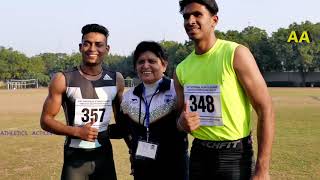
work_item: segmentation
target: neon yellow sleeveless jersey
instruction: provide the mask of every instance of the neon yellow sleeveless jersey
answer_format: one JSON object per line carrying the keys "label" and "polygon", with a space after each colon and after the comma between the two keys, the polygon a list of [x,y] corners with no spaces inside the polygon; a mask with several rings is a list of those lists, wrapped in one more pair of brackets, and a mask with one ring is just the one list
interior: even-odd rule
{"label": "neon yellow sleeveless jersey", "polygon": [[216,85],[220,86],[221,115],[223,126],[202,126],[191,133],[196,138],[204,140],[222,141],[225,140],[236,140],[248,136],[251,130],[251,111],[252,109],[248,98],[240,84],[233,67],[233,61],[235,49],[239,44],[233,42],[217,39],[217,40],[213,47],[207,52],[198,56],[194,51],[179,64],[176,69],[177,78],[182,86],[191,85]]}

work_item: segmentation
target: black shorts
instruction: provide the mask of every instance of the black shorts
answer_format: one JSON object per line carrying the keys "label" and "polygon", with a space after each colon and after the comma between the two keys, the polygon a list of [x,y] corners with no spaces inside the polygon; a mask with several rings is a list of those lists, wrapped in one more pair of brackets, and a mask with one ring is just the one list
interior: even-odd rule
{"label": "black shorts", "polygon": [[87,180],[92,179],[97,180],[102,179],[115,180],[117,179],[116,174],[113,157],[112,148],[110,141],[108,146],[104,146],[94,149],[87,150],[85,149],[81,149],[66,147],[64,149],[64,162],[61,177],[62,180]]}
{"label": "black shorts", "polygon": [[134,180],[188,180],[188,167],[189,163],[188,146],[187,138],[185,137],[174,143],[160,143],[158,149],[157,156],[155,160],[145,158],[145,159],[138,158],[134,158],[133,161],[134,176]]}
{"label": "black shorts", "polygon": [[198,139],[194,139],[193,144],[191,149],[190,160],[189,174],[190,180],[214,179],[233,180],[245,180],[250,179],[253,173],[254,169],[254,160],[253,153],[251,135],[242,139],[234,141],[207,141]]}
{"label": "black shorts", "polygon": [[187,180],[188,178],[188,159],[189,159],[188,155],[187,150],[184,152],[180,152],[179,154],[173,153],[172,155],[168,154],[167,153],[166,157],[155,160],[147,159],[134,159],[133,165],[134,171],[134,180]]}

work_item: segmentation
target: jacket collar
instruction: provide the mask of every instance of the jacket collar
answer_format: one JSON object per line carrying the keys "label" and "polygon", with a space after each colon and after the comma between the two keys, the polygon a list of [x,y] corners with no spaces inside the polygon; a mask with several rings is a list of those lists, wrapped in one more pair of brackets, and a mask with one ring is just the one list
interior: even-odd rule
{"label": "jacket collar", "polygon": [[[171,82],[172,81],[168,78],[164,76],[162,79],[162,80],[159,84],[159,92],[164,92],[168,90],[170,90]],[[139,85],[134,88],[133,93],[135,95],[139,97],[142,97],[143,91],[143,83],[140,83]]]}

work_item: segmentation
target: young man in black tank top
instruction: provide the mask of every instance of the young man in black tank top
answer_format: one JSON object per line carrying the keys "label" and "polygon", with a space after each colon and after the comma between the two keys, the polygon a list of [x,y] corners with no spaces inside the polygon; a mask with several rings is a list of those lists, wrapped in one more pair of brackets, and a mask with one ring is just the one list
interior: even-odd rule
{"label": "young man in black tank top", "polygon": [[[78,180],[85,179],[101,179],[116,180],[116,174],[113,160],[112,147],[109,138],[105,136],[111,117],[112,112],[117,116],[124,88],[124,79],[120,73],[106,70],[102,65],[104,58],[108,53],[110,48],[107,42],[109,31],[104,27],[97,24],[88,24],[82,28],[82,41],[79,45],[79,49],[82,55],[82,62],[79,66],[67,71],[56,73],[49,86],[49,93],[44,103],[40,122],[43,129],[52,133],[66,136],[66,140],[64,148],[64,162],[61,179],[74,179]],[[61,106],[63,106],[67,124],[62,123],[55,118],[59,111]]]}

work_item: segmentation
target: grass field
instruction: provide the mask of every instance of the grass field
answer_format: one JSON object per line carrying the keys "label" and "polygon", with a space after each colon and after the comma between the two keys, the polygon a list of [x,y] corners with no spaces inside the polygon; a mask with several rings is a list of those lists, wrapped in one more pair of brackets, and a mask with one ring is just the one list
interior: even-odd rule
{"label": "grass field", "polygon": [[[39,118],[43,102],[47,93],[47,89],[37,89],[35,90],[18,90],[12,91],[4,90],[0,90],[0,179],[29,179],[36,180],[59,179],[61,171],[63,150],[64,137],[47,134],[44,133],[39,126]],[[276,113],[276,135],[273,148],[271,172],[272,179],[306,179],[319,179],[320,175],[320,88],[271,88],[270,91],[272,95]],[[130,165],[128,158],[127,149],[122,140],[112,140],[117,173],[119,180],[129,180],[133,178],[128,174]],[[61,112],[57,118],[63,121],[64,117]]]}

